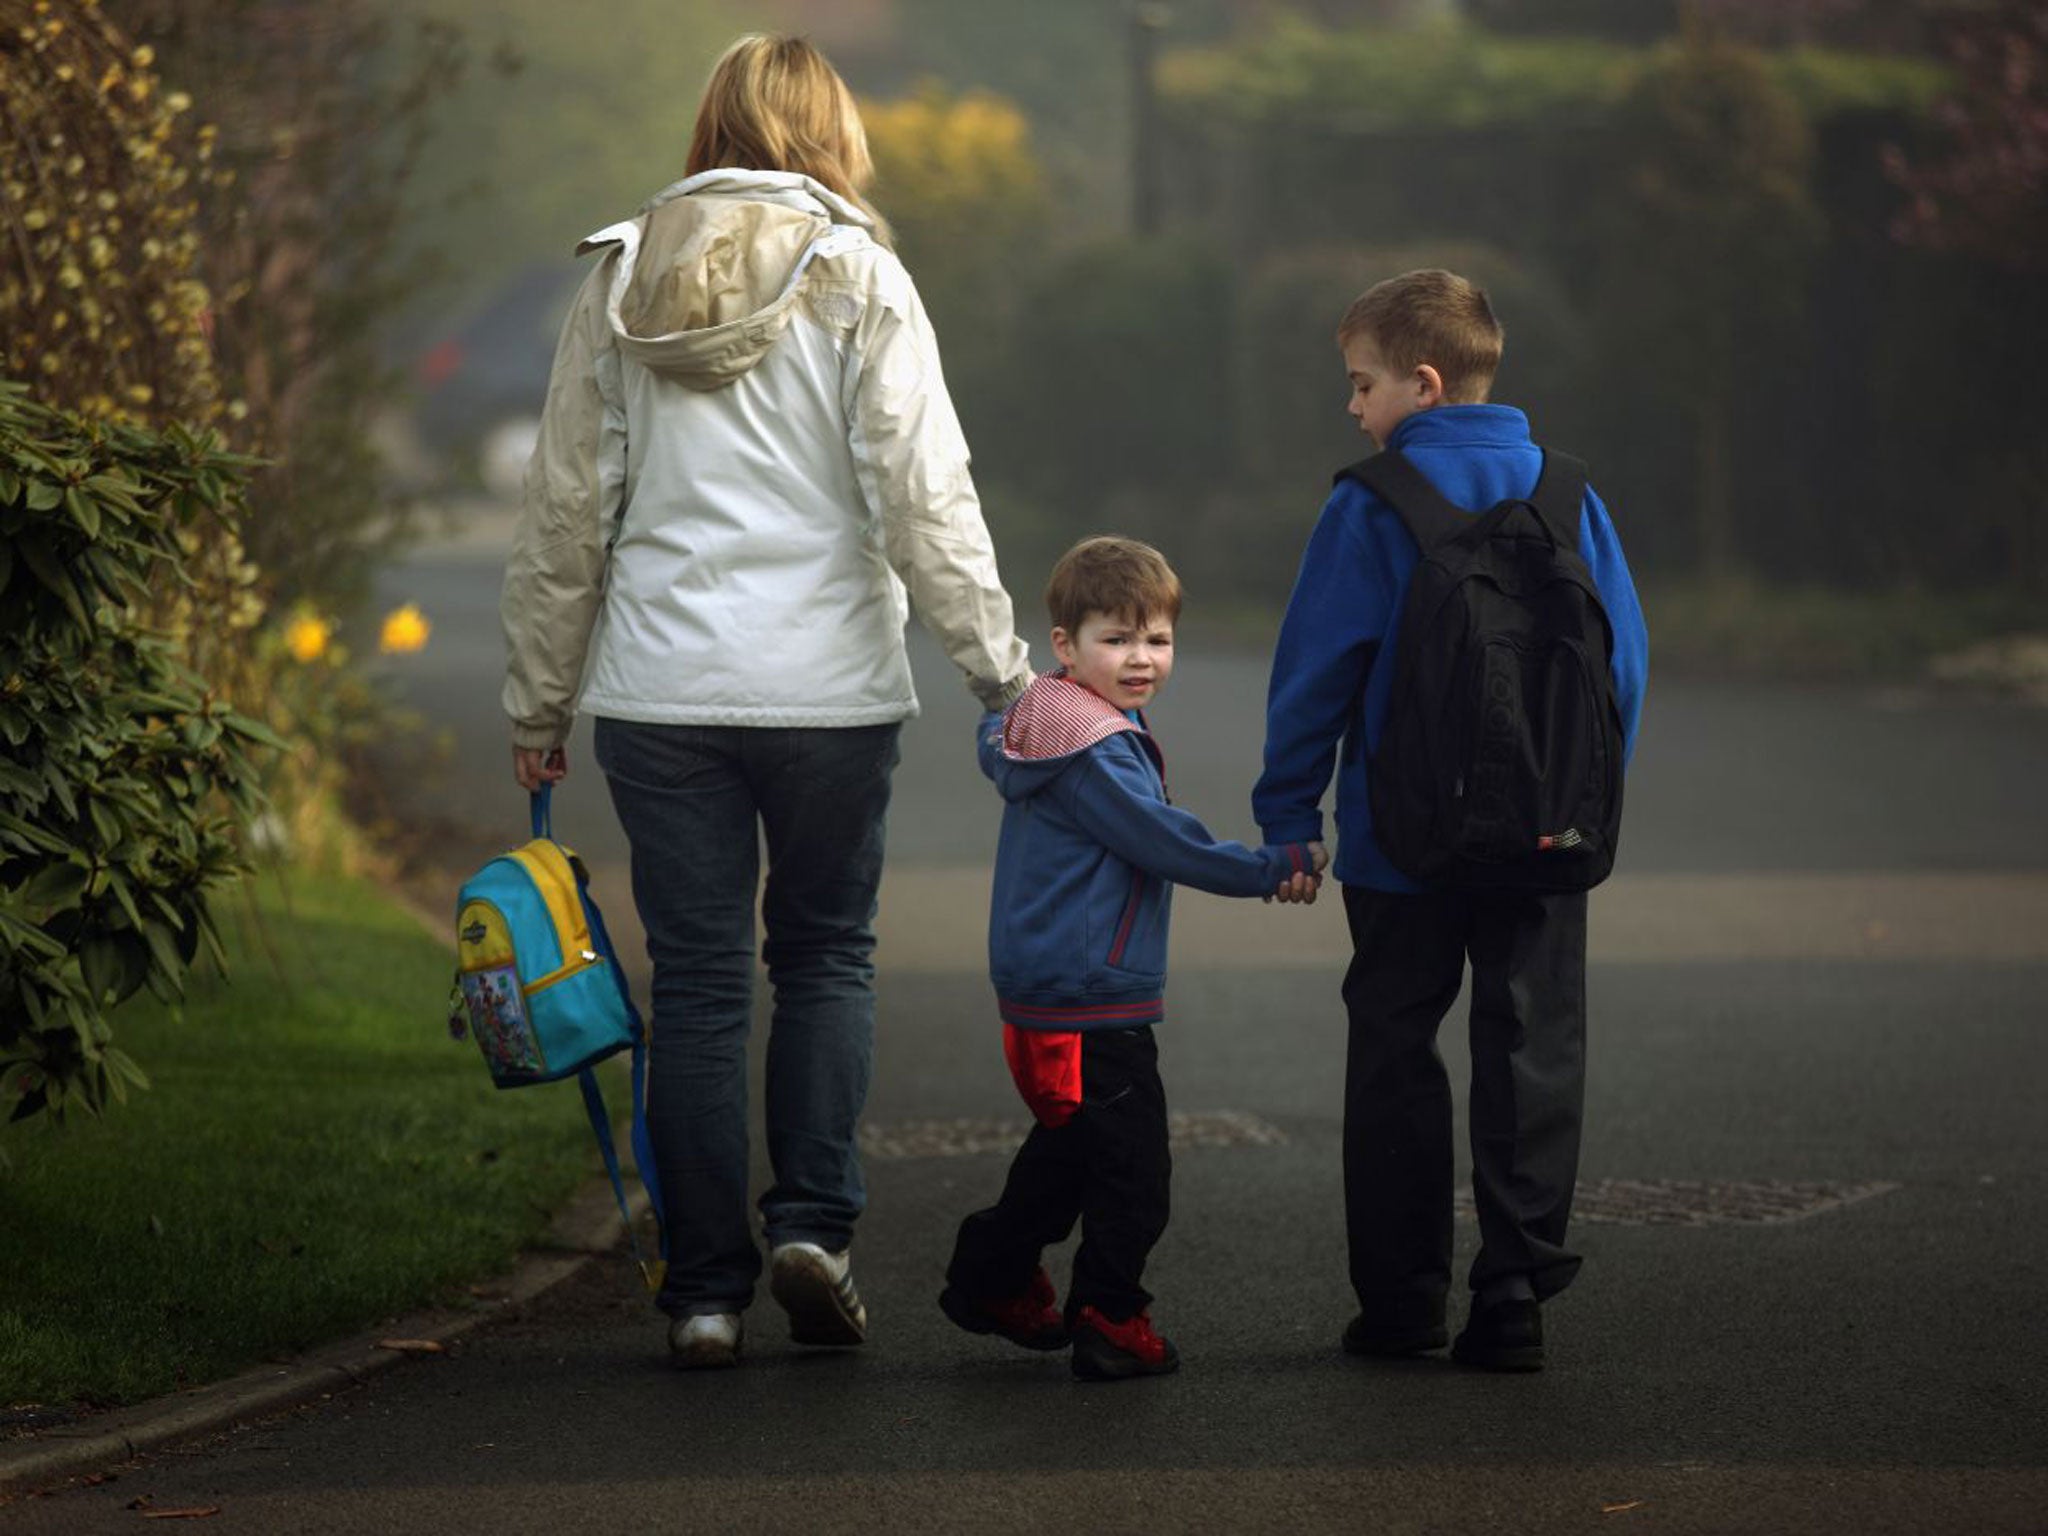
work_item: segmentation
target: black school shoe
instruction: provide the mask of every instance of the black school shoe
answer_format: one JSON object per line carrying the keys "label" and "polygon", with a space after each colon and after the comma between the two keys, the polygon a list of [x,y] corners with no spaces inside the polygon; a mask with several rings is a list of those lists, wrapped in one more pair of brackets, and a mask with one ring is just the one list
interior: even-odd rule
{"label": "black school shoe", "polygon": [[1452,1359],[1467,1366],[1497,1372],[1535,1372],[1544,1368],[1544,1350],[1540,1306],[1534,1299],[1505,1300],[1483,1307],[1477,1307],[1451,1347]]}

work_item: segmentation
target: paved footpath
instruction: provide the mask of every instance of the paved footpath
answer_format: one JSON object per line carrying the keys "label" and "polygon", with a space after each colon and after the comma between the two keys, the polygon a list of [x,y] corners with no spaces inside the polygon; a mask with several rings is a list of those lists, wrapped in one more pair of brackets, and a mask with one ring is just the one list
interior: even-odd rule
{"label": "paved footpath", "polygon": [[[1021,1120],[996,1051],[979,947],[992,809],[964,754],[972,710],[920,645],[925,716],[907,731],[884,901],[879,1064],[867,1125],[870,1206],[855,1253],[875,1332],[864,1350],[826,1355],[792,1348],[766,1295],[750,1314],[747,1364],[730,1374],[676,1374],[625,1262],[612,1254],[451,1344],[303,1408],[111,1467],[106,1479],[0,1505],[6,1533],[132,1531],[144,1517],[205,1510],[210,1529],[262,1532],[901,1531],[1271,1531],[2048,1532],[2048,1118],[2040,1110],[2048,987],[2048,714],[1957,700],[1659,686],[1634,774],[1624,867],[1596,901],[1586,1145],[1575,1238],[1588,1259],[1580,1283],[1548,1309],[1552,1368],[1526,1379],[1478,1376],[1436,1359],[1390,1366],[1347,1360],[1334,1347],[1347,1312],[1339,1212],[1342,909],[1331,899],[1306,912],[1189,897],[1179,903],[1165,1071],[1180,1121],[1173,1224],[1148,1278],[1188,1363],[1178,1378],[1104,1387],[1073,1383],[1062,1363],[957,1333],[932,1304],[954,1222],[993,1193]],[[1158,723],[1176,795],[1224,832],[1247,832],[1244,793],[1257,764],[1259,665],[1189,641]],[[440,661],[406,678],[414,698],[451,723],[489,774],[439,792],[516,827],[489,690],[476,687],[481,579],[458,550],[393,578],[431,580]],[[620,852],[583,749],[562,814],[626,928]],[[1443,1038],[1454,1076],[1465,1059],[1454,1023]]]}

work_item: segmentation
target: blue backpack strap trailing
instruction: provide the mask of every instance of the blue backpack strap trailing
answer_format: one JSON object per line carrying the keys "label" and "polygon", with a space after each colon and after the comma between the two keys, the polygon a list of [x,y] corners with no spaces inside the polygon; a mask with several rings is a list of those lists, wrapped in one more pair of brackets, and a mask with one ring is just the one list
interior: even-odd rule
{"label": "blue backpack strap trailing", "polygon": [[[633,1001],[629,983],[599,908],[588,894],[588,873],[580,858],[570,856],[586,921],[598,952],[606,957],[632,1030],[630,1148],[657,1222],[659,1258],[665,1266],[668,1249],[661,1194],[645,1114],[648,1043],[645,1025]],[[608,1113],[593,1068],[578,1074],[584,1102],[615,1196],[633,1255],[650,1290],[659,1289],[660,1274],[644,1253],[632,1221]],[[544,784],[529,797],[533,836],[551,838],[551,784]]]}
{"label": "blue backpack strap trailing", "polygon": [[[589,928],[600,952],[606,956],[632,1028],[630,1147],[656,1219],[660,1259],[665,1266],[668,1249],[661,1191],[645,1115],[648,1042],[645,1025],[631,997],[630,986],[600,911],[588,895],[587,874],[580,859],[572,859]],[[592,1108],[592,1120],[636,1260],[651,1289],[658,1289],[659,1279],[643,1253],[632,1226],[607,1119],[594,1077],[587,1070],[583,1075],[586,1106]],[[536,796],[536,820],[547,818],[546,786]]]}

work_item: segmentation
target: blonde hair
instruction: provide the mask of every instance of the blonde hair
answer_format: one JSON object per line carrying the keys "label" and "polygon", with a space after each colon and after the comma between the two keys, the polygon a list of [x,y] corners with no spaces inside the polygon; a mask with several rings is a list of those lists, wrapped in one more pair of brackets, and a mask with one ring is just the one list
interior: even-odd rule
{"label": "blonde hair", "polygon": [[1045,597],[1052,625],[1074,636],[1091,612],[1140,624],[1160,618],[1177,623],[1182,603],[1182,589],[1178,578],[1159,550],[1138,541],[1116,536],[1094,536],[1078,542],[1061,557],[1052,571]]}
{"label": "blonde hair", "polygon": [[722,167],[806,174],[882,223],[864,197],[874,175],[865,132],[853,94],[825,56],[804,38],[779,34],[747,34],[730,45],[714,67],[701,100],[686,163],[687,175]]}
{"label": "blonde hair", "polygon": [[1425,363],[1438,369],[1447,402],[1478,403],[1486,400],[1503,354],[1504,334],[1484,289],[1461,276],[1442,269],[1419,269],[1382,281],[1354,300],[1339,323],[1337,337],[1340,347],[1363,334],[1392,373],[1404,376]]}

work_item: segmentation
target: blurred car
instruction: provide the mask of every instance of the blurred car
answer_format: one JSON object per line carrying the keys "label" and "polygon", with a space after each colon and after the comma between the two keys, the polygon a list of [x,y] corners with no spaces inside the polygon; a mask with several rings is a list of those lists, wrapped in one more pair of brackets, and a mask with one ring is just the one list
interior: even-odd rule
{"label": "blurred car", "polygon": [[412,361],[412,428],[419,443],[458,478],[476,477],[493,496],[515,496],[537,431],[559,329],[587,267],[552,260],[522,267],[452,327],[437,335]]}

